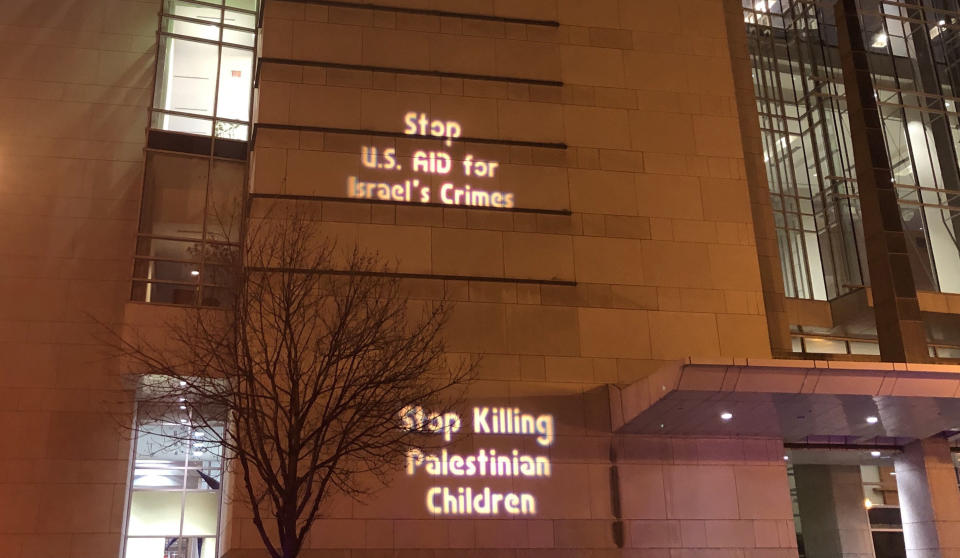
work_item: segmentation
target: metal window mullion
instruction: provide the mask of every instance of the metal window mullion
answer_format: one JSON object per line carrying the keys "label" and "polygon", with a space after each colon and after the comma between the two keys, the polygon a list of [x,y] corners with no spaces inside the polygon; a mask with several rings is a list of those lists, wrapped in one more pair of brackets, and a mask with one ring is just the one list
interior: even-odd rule
{"label": "metal window mullion", "polygon": [[[830,231],[832,218],[839,222],[839,213],[834,219],[830,210],[834,203],[825,184],[827,177],[837,173],[835,166],[831,142],[830,123],[835,124],[837,110],[831,110],[830,118],[826,115],[825,103],[829,103],[833,107],[836,96],[831,94],[831,87],[835,87],[826,64],[827,58],[822,35],[818,27],[817,34],[820,55],[823,62],[822,66],[817,64],[815,56],[811,53],[811,67],[823,68],[823,77],[811,77],[811,81],[816,81],[816,88],[812,89],[809,97],[815,97],[813,108],[808,108],[808,131],[810,135],[811,146],[815,152],[820,152],[818,146],[822,144],[824,160],[822,164],[819,158],[815,158],[814,165],[818,173],[817,194],[821,201],[821,214],[823,218],[822,232],[817,223],[817,212],[814,208],[814,230],[820,251],[821,271],[824,265],[824,252],[828,251],[833,279],[828,287],[826,274],[822,279],[829,300],[831,291],[835,294],[840,294],[842,289],[838,270],[843,269],[846,275],[845,252],[842,246],[838,248]],[[826,96],[819,94],[822,90],[827,90]],[[842,153],[838,144],[837,153]],[[815,132],[820,130],[820,138]],[[811,204],[815,197],[811,194]]]}
{"label": "metal window mullion", "polygon": [[[214,120],[213,116],[202,115],[180,111],[176,111],[165,109],[151,108],[150,111],[160,113],[205,120]],[[249,121],[226,118],[218,118],[216,119],[224,122],[235,123],[241,125],[249,125]],[[184,132],[179,132],[171,131],[174,133],[186,133]]]}
{"label": "metal window mullion", "polygon": [[[895,86],[893,93],[897,101],[896,107],[903,124],[906,146],[915,183],[919,185],[920,180],[913,140],[910,136],[905,103],[903,97],[904,89],[897,66],[894,62],[891,66],[893,82]],[[935,287],[940,290],[939,279],[930,242],[925,212],[921,210],[918,214],[921,222],[927,253],[926,257],[927,261],[922,271],[926,271],[929,265],[929,271],[924,273]],[[910,57],[911,49],[907,46],[907,58],[911,60],[915,74],[912,80],[914,84],[912,94],[920,93],[923,86],[919,68],[919,57],[915,45],[912,50],[914,55]],[[888,161],[890,157],[889,139],[891,135],[887,132],[886,121],[883,111],[879,111],[881,120],[881,128],[884,133]],[[920,123],[923,128],[924,143],[927,148],[927,155],[932,170],[935,166],[930,154],[926,127],[921,113]],[[892,48],[893,41],[888,39],[885,51],[891,59],[895,58]],[[884,33],[889,37],[886,14],[882,12],[881,23]],[[871,69],[871,74],[875,93],[879,88],[877,74]],[[905,226],[901,210],[899,216],[904,233],[911,230]],[[912,242],[907,242],[908,255],[912,246]],[[909,39],[903,38],[906,46]],[[898,198],[898,211],[901,206]],[[934,173],[934,180],[936,185],[936,177]]]}
{"label": "metal window mullion", "polygon": [[[813,132],[814,126],[814,110],[811,106],[810,94],[812,90],[807,85],[808,80],[804,60],[797,60],[797,67],[802,88],[803,87],[806,118],[806,132],[810,139],[811,148],[816,152],[817,146],[816,136]],[[810,269],[810,253],[807,247],[806,231],[800,215],[802,249],[806,265],[806,277],[812,300],[815,291],[813,283],[812,273]],[[813,231],[817,240],[819,256],[820,273],[823,278],[822,283],[826,291],[826,279],[823,267],[823,249],[817,229],[816,220],[814,216]],[[803,129],[801,129],[800,147],[804,164],[809,178],[809,173],[811,166],[810,159],[803,144]],[[812,166],[817,172],[816,188],[822,194],[821,177],[824,173],[820,167],[818,159],[814,156]],[[831,253],[833,253],[829,235],[827,235],[827,240]],[[814,184],[811,184],[811,205]],[[814,106],[822,108],[819,100]],[[802,50],[798,47],[798,54],[802,54]]]}
{"label": "metal window mullion", "polygon": [[220,26],[232,30],[243,32],[253,33],[255,31],[250,28],[236,25],[223,23],[221,24],[207,20],[194,18],[167,12],[163,12],[162,17],[199,25],[203,25],[211,27],[216,27]]}
{"label": "metal window mullion", "polygon": [[220,8],[220,17],[219,40],[217,48],[217,59],[213,111],[213,124],[208,161],[208,170],[205,185],[201,233],[200,273],[198,280],[196,305],[202,305],[204,294],[204,282],[206,270],[207,248],[207,222],[209,210],[209,199],[215,164],[214,157],[218,131],[217,128],[218,120],[220,89],[220,79],[222,72],[223,44],[223,24],[225,15],[224,8]]}
{"label": "metal window mullion", "polygon": [[[180,517],[179,538],[182,542],[183,536],[183,530],[185,519],[187,486],[186,488],[187,479],[187,475],[190,453],[190,440],[188,436],[185,442],[187,448],[184,457],[182,469],[183,473],[181,488],[181,508]],[[191,422],[192,420],[186,425],[189,432]],[[188,409],[188,418],[191,413]]]}
{"label": "metal window mullion", "polygon": [[[789,245],[796,244],[790,248],[791,259],[794,263],[795,272],[804,285],[804,298],[812,298],[812,281],[810,276],[808,255],[805,244],[805,237],[802,230],[802,219],[797,215],[800,231],[793,240],[794,233],[785,235]],[[784,174],[791,192],[794,203],[799,203],[799,193],[797,173],[791,153],[791,145],[789,127],[785,119],[782,121],[785,129],[782,133],[785,141],[783,148],[784,155],[781,162],[779,154],[775,157],[784,168]],[[789,44],[785,51],[785,61],[789,71],[791,91],[794,91],[793,103],[796,104],[796,91],[794,87],[795,70],[803,63],[794,61]],[[779,73],[776,82],[776,102],[782,115],[787,116],[785,92]],[[794,212],[785,212],[785,228],[789,231],[789,214]],[[771,42],[775,41],[771,34]],[[776,53],[775,46],[772,52]],[[775,140],[779,143],[780,139]]]}
{"label": "metal window mullion", "polygon": [[[837,79],[836,74],[839,70],[835,64],[837,60],[829,58],[827,47],[821,42],[821,52],[824,62],[823,66],[825,73],[830,78],[828,88],[832,93],[833,99],[831,103],[831,116],[837,140],[837,156],[840,165],[840,169],[834,169],[834,174],[841,173],[836,177],[841,179],[848,185],[855,185],[855,172],[850,161],[852,157],[848,150],[852,140],[846,125],[849,107],[845,113],[842,105],[846,100],[847,93],[845,87],[842,96],[840,90],[842,79]],[[854,225],[857,221],[854,214],[853,198],[848,194],[843,197],[845,201],[842,207],[851,225],[849,233],[851,238],[858,275],[858,281],[863,282],[864,273],[861,250],[862,237]],[[847,251],[847,246],[844,246],[841,255],[846,273],[850,270],[850,255]],[[825,212],[828,200],[824,199]],[[831,188],[836,190],[836,184],[832,184]],[[840,234],[845,236],[842,226]],[[859,202],[859,194],[857,190],[857,202]],[[847,186],[848,193],[853,191]]]}
{"label": "metal window mullion", "polygon": [[243,13],[249,15],[258,15],[258,10],[248,10],[243,8],[227,7],[224,3],[216,4],[199,0],[177,0],[177,1],[200,6],[221,9],[226,9]]}
{"label": "metal window mullion", "polygon": [[[203,239],[160,235],[156,235],[145,233],[138,233],[138,239],[153,239],[186,242],[198,242]],[[207,243],[231,246],[237,246],[238,242],[234,242],[215,240],[211,240]]]}
{"label": "metal window mullion", "polygon": [[[217,46],[224,44],[222,40],[222,27],[221,30],[221,41],[206,39],[197,37],[164,31],[162,30],[158,31],[158,35],[168,37],[184,40],[202,43]],[[225,43],[231,47],[244,50],[255,51],[255,47],[233,43]]]}

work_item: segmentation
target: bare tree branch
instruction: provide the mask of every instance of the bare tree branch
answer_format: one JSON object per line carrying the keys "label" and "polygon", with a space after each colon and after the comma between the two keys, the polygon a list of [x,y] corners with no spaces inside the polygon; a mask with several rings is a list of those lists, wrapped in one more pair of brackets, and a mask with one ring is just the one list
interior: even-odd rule
{"label": "bare tree branch", "polygon": [[[228,311],[187,310],[184,320],[168,325],[169,346],[157,346],[141,337],[120,339],[140,378],[139,399],[161,409],[172,400],[189,408],[191,425],[215,433],[214,440],[235,463],[259,533],[272,558],[296,558],[328,498],[336,491],[359,499],[371,490],[360,478],[386,478],[385,473],[398,466],[409,445],[429,445],[419,433],[402,429],[399,412],[410,405],[429,409],[452,404],[472,376],[476,363],[446,362],[442,332],[450,310],[447,301],[412,301],[403,295],[398,275],[375,256],[356,250],[342,251],[317,233],[317,224],[300,206],[274,208],[266,217],[252,222],[241,254],[212,263],[229,268],[233,297]],[[229,428],[211,428],[228,420]]]}

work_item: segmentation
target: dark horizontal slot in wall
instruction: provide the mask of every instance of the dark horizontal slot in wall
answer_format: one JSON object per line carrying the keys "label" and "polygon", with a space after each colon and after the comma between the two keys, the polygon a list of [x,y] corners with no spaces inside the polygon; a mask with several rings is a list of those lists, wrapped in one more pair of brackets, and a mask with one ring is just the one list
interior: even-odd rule
{"label": "dark horizontal slot in wall", "polygon": [[407,207],[432,207],[450,209],[457,209],[490,211],[558,215],[572,215],[571,210],[560,210],[529,208],[496,208],[475,206],[453,205],[438,203],[418,203],[400,202],[384,200],[360,199],[330,196],[319,196],[303,195],[281,194],[253,193],[250,198],[257,199],[268,199],[292,201],[304,201],[362,203]]}
{"label": "dark horizontal slot in wall", "polygon": [[[246,160],[248,152],[248,142],[220,138],[212,139],[211,137],[157,130],[150,130],[148,134],[147,147],[153,149],[201,155],[211,155],[218,157],[240,160]],[[213,144],[211,151],[211,140]]]}
{"label": "dark horizontal slot in wall", "polygon": [[297,3],[320,5],[334,7],[358,9],[366,9],[399,13],[448,17],[456,17],[486,21],[554,27],[559,27],[559,21],[548,20],[505,17],[492,15],[440,10],[399,7],[368,3],[359,3],[331,0],[285,0],[290,2]]}
{"label": "dark horizontal slot in wall", "polygon": [[342,270],[318,270],[295,268],[273,268],[255,267],[248,270],[257,272],[310,273],[318,273],[334,275],[354,275],[377,276],[407,279],[424,279],[470,281],[501,283],[528,284],[567,286],[577,286],[576,281],[569,281],[483,276],[434,274],[424,273],[368,272],[361,273]]}
{"label": "dark horizontal slot in wall", "polygon": [[492,81],[532,85],[559,87],[564,86],[562,81],[543,80],[528,78],[475,74],[402,68],[335,63],[329,62],[274,58],[260,58],[255,83],[259,84],[261,68],[263,64],[275,64],[309,66],[336,69],[394,73],[398,74],[453,78],[486,81]]}
{"label": "dark horizontal slot in wall", "polygon": [[[441,137],[407,134],[400,132],[390,132],[386,131],[322,127],[286,124],[264,123],[258,123],[254,125],[253,141],[255,145],[257,130],[264,129],[289,130],[328,133],[375,136],[427,140],[441,142],[446,141]],[[567,144],[556,142],[543,142],[489,138],[457,137],[457,142],[543,148],[567,150]]]}

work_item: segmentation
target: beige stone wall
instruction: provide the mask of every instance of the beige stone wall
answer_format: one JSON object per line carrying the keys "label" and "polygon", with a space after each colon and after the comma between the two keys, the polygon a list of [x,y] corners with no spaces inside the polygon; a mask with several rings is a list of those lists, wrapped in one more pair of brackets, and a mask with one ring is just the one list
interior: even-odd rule
{"label": "beige stone wall", "polygon": [[[430,8],[560,21],[557,27],[267,0],[263,36],[263,57],[353,65],[563,81],[562,87],[382,71],[289,64],[264,64],[260,78],[258,121],[293,129],[260,128],[257,135],[253,192],[323,197],[323,220],[330,235],[380,251],[408,273],[545,280],[534,284],[459,282],[433,285],[460,300],[456,322],[489,324],[481,333],[472,327],[450,337],[455,350],[479,351],[540,359],[547,378],[584,382],[629,382],[663,362],[687,356],[766,356],[770,354],[721,0],[689,3],[586,1],[440,3]],[[330,132],[330,128],[400,133],[407,110],[460,121],[466,137],[566,144],[567,148],[468,143],[445,148],[457,162],[465,152],[501,162],[501,173],[483,185],[516,193],[517,207],[572,211],[567,215],[386,204],[337,203],[328,198],[345,197],[348,175],[387,180],[416,177],[437,187],[449,177],[371,171],[361,166],[361,146],[395,147],[400,156],[418,148],[439,149],[439,142]],[[395,2],[401,6],[423,8],[423,2]],[[551,280],[574,281],[576,286],[545,283]]]}
{"label": "beige stone wall", "polygon": [[116,383],[96,321],[117,325],[130,290],[129,279],[136,228],[146,113],[154,66],[157,2],[126,0],[7,0],[0,10],[0,259],[0,394],[0,432],[0,555],[7,557],[116,557],[124,502],[128,446],[109,411],[129,412]]}
{"label": "beige stone wall", "polygon": [[[337,496],[326,503],[322,517],[311,528],[302,556],[312,558],[396,556],[406,558],[428,555],[438,558],[453,558],[471,552],[484,556],[542,556],[719,557],[796,558],[797,551],[782,440],[755,438],[675,438],[634,435],[611,435],[605,388],[585,388],[572,383],[488,382],[475,386],[472,404],[516,406],[526,412],[553,414],[557,425],[555,442],[545,451],[529,437],[462,435],[446,448],[449,452],[470,456],[481,449],[503,453],[518,447],[523,453],[548,455],[552,463],[550,478],[430,477],[418,470],[412,477],[405,474],[401,465],[385,487],[371,480],[372,493],[360,502]],[[500,492],[531,493],[537,500],[535,516],[431,516],[425,505],[425,491],[434,486],[488,488]],[[240,505],[231,505],[229,558],[263,558],[259,534]]]}
{"label": "beige stone wall", "polygon": [[[338,239],[378,250],[416,278],[406,282],[416,298],[447,296],[459,303],[448,333],[452,352],[485,355],[472,400],[555,414],[559,438],[550,451],[555,474],[528,487],[542,507],[536,518],[522,521],[429,519],[423,510],[423,485],[400,478],[366,505],[335,501],[309,542],[315,549],[431,549],[435,554],[462,555],[462,548],[595,550],[600,555],[622,546],[638,556],[660,556],[682,547],[706,557],[748,549],[756,556],[790,556],[785,473],[777,441],[611,438],[601,383],[629,383],[668,361],[685,356],[767,356],[769,352],[721,0],[676,3],[633,0],[396,1],[400,6],[561,21],[559,27],[266,0],[263,57],[562,81],[564,86],[297,65],[264,65],[260,83],[258,119],[261,123],[398,132],[404,112],[415,109],[457,119],[470,137],[516,142],[455,144],[448,151],[500,161],[499,175],[484,185],[514,192],[523,212],[318,201],[325,230]],[[157,0],[8,0],[0,14],[0,236],[2,299],[0,303],[0,387],[6,396],[0,417],[0,556],[11,557],[116,557],[120,538],[129,454],[121,427],[107,413],[130,411],[97,322],[119,324],[128,295],[142,168],[145,119],[154,65]],[[342,197],[347,175],[359,172],[361,145],[394,145],[402,154],[429,142],[310,131],[262,129],[256,139],[254,192]],[[256,555],[259,543],[241,509],[232,509],[231,556]],[[150,328],[152,309],[137,306],[135,326]],[[501,443],[465,438],[463,448]],[[523,142],[564,142],[565,149]]]}
{"label": "beige stone wall", "polygon": [[[781,444],[774,440],[612,437],[601,383],[630,383],[672,360],[687,357],[768,357],[770,353],[722,1],[667,2],[634,0],[390,1],[393,6],[559,21],[559,27],[441,15],[266,0],[262,57],[288,61],[264,64],[260,76],[252,192],[312,200],[324,231],[343,245],[359,244],[397,263],[414,298],[451,297],[457,304],[446,336],[452,353],[484,356],[471,401],[555,414],[560,435],[549,452],[554,464],[553,478],[476,484],[532,491],[541,503],[537,517],[528,519],[430,518],[423,501],[428,479],[399,475],[364,505],[336,499],[310,535],[308,556],[371,556],[394,550],[403,555],[460,556],[465,548],[482,548],[486,554],[620,552],[634,556],[797,556]],[[501,162],[497,177],[473,184],[516,193],[518,211],[346,201],[348,175],[395,182],[414,177],[435,187],[452,178],[363,168],[361,147],[395,148],[404,166],[415,149],[447,151],[457,166],[467,153]],[[410,110],[461,123],[464,136],[491,142],[421,140],[402,136],[403,116]],[[257,556],[258,538],[247,515],[236,505],[231,512],[230,557]],[[452,447],[465,452],[510,442],[469,435]],[[562,86],[451,74],[559,81]]]}

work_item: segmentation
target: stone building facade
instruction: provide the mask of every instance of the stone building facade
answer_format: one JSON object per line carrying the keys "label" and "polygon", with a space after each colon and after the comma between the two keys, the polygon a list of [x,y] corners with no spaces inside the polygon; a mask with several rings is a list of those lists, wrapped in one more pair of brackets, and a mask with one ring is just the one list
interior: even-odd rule
{"label": "stone building facade", "polygon": [[[375,4],[319,0],[7,0],[0,27],[0,207],[2,390],[0,418],[0,554],[12,558],[188,558],[266,556],[248,512],[231,502],[228,477],[213,506],[190,508],[193,491],[184,488],[177,532],[153,531],[147,514],[166,505],[137,503],[144,463],[124,427],[135,413],[123,368],[103,327],[154,329],[184,305],[218,306],[218,286],[206,248],[237,249],[239,227],[224,227],[216,211],[239,199],[254,212],[279,204],[304,203],[318,213],[322,231],[339,244],[377,251],[396,266],[413,298],[456,301],[446,337],[453,355],[483,356],[462,420],[474,430],[444,450],[462,456],[525,454],[543,459],[534,475],[432,475],[420,466],[398,471],[390,486],[363,503],[336,498],[312,531],[304,556],[627,556],[639,558],[888,556],[862,500],[874,494],[862,467],[895,475],[874,484],[895,495],[870,506],[900,510],[896,525],[906,557],[959,556],[960,501],[950,447],[960,416],[960,368],[945,358],[960,299],[944,287],[911,292],[938,352],[914,362],[882,362],[874,354],[833,354],[812,347],[884,343],[867,286],[821,300],[785,290],[781,206],[772,207],[769,132],[756,81],[758,52],[751,41],[777,10],[729,0],[387,0]],[[488,433],[484,409],[513,409],[550,422],[550,432]],[[504,496],[494,513],[491,498],[465,502],[486,491]]]}

